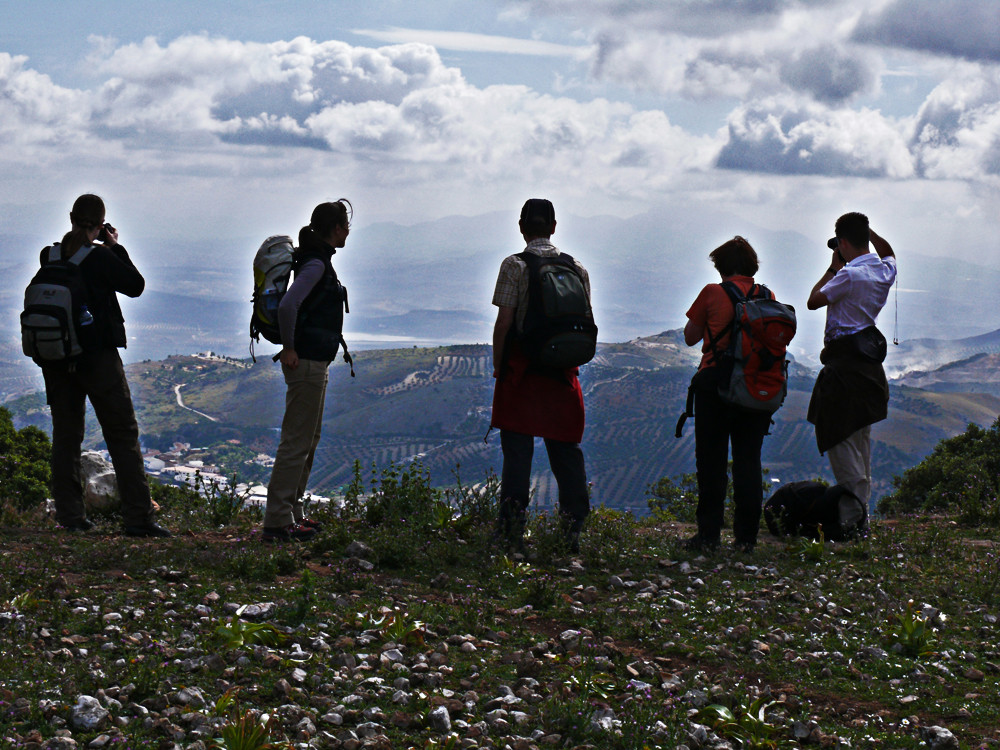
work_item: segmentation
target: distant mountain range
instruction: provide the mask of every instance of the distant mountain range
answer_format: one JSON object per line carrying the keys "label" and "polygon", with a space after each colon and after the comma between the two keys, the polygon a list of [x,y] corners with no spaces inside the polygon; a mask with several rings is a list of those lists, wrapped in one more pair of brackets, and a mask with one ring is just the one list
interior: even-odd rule
{"label": "distant mountain range", "polygon": [[[314,467],[313,486],[320,490],[333,490],[348,482],[356,459],[367,475],[370,467],[419,461],[437,484],[452,484],[457,466],[464,482],[475,482],[501,467],[498,434],[485,443],[493,389],[490,348],[484,344],[363,351],[356,355],[357,378],[351,379],[342,361],[332,365],[323,436]],[[622,343],[600,345],[597,358],[582,370],[588,424],[583,445],[595,503],[645,512],[646,487],[661,477],[694,471],[692,423],[679,441],[672,434],[698,359],[696,350],[683,345],[681,330],[675,330]],[[165,448],[176,441],[205,446],[235,438],[258,451],[274,454],[282,414],[284,388],[279,368],[264,356],[253,366],[247,361],[178,356],[130,364],[128,370],[145,444]],[[981,383],[962,379],[981,365],[971,362],[937,370],[934,375],[912,373],[892,386],[890,418],[874,428],[876,496],[889,490],[892,476],[915,464],[942,439],[962,431],[969,422],[989,425],[1000,411],[997,389],[976,392]],[[812,427],[804,419],[813,380],[812,370],[792,362],[789,398],[776,417],[771,436],[765,440],[763,458],[773,478],[784,482],[819,476],[830,478],[827,461],[816,450]],[[18,424],[47,424],[43,401],[38,395],[8,402]],[[542,504],[552,504],[557,493],[542,449],[536,456],[534,482]],[[185,405],[214,418],[209,420],[177,405],[174,388],[180,384]],[[99,441],[96,425],[91,424],[88,441]],[[914,387],[920,377],[934,378],[927,386]]]}
{"label": "distant mountain range", "polygon": [[[803,232],[775,231],[726,212],[675,204],[626,218],[603,215],[574,216],[561,213],[553,242],[585,263],[591,273],[596,317],[602,342],[623,341],[683,325],[686,310],[702,286],[718,280],[707,257],[711,249],[736,233],[747,237],[759,252],[762,266],[757,279],[798,309],[800,333],[792,343],[792,351],[804,365],[817,366],[825,314],[804,309],[809,289],[829,263],[829,226],[803,228]],[[513,208],[471,217],[454,216],[409,226],[387,223],[355,226],[348,245],[333,258],[341,278],[350,290],[352,312],[346,323],[348,340],[362,348],[489,341],[495,312],[489,303],[501,258],[523,247]],[[128,361],[210,349],[231,356],[246,356],[252,257],[263,238],[226,235],[194,244],[153,236],[122,237],[147,280],[148,291],[139,300],[123,302],[131,339]],[[999,268],[934,256],[931,248],[897,246],[900,279],[879,322],[888,339],[898,335],[902,345],[891,348],[887,366],[894,372],[931,368],[987,349],[941,355],[944,359],[920,359],[943,342],[980,336],[1000,327],[1000,316],[993,301],[1000,286]],[[57,233],[36,237],[0,236],[0,270],[9,282],[0,289],[0,305],[8,316],[17,315],[24,286],[36,267],[38,250]],[[16,344],[17,330],[10,326],[0,333],[0,351]],[[273,232],[296,235],[298,226],[274,226]],[[927,338],[940,342],[925,348]]]}
{"label": "distant mountain range", "polygon": [[[1000,354],[1000,331],[993,331],[981,335],[952,340],[926,339],[917,339],[901,342],[898,347],[890,347],[891,357],[887,359],[887,371],[890,375],[899,377],[904,375],[930,371],[949,364],[986,354]],[[980,377],[983,382],[988,381],[984,371]]]}
{"label": "distant mountain range", "polygon": [[[765,461],[783,481],[827,473],[804,416],[820,349],[824,314],[804,309],[807,292],[829,261],[828,226],[809,229],[811,235],[771,230],[722,211],[708,218],[677,205],[630,217],[560,215],[554,243],[581,259],[590,270],[601,342],[599,357],[582,372],[588,399],[587,456],[596,502],[640,508],[647,483],[694,468],[691,436],[676,441],[671,435],[697,355],[678,338],[686,309],[702,285],[718,280],[706,255],[735,233],[747,236],[761,254],[760,280],[798,309],[800,329],[791,349],[796,359],[789,398],[765,444]],[[497,440],[483,446],[493,383],[487,365],[494,310],[489,303],[501,258],[522,248],[513,210],[472,217],[452,217],[405,227],[389,223],[355,227],[348,246],[333,259],[352,301],[345,334],[358,355],[358,379],[350,380],[337,365],[332,376],[322,459],[317,464],[316,481],[327,489],[345,482],[355,457],[366,465],[421,457],[437,481],[447,482],[457,461],[468,480],[500,465]],[[183,438],[186,443],[236,438],[272,451],[284,396],[280,373],[270,360],[274,345],[257,346],[258,363],[250,369],[186,356],[207,350],[238,358],[247,357],[252,255],[263,238],[231,237],[185,244],[156,237],[123,238],[147,279],[147,291],[137,300],[122,300],[130,339],[124,358],[130,365],[144,433],[153,441]],[[898,329],[901,344],[890,347],[886,368],[894,378],[891,419],[875,429],[877,481],[886,490],[892,475],[917,461],[940,440],[972,422],[991,424],[998,410],[994,357],[1000,353],[1000,317],[993,302],[1000,280],[997,268],[920,254],[921,248],[897,247],[901,280],[879,322],[890,340]],[[9,401],[41,389],[40,371],[21,355],[16,320],[44,238],[0,236],[0,270],[8,281],[0,289],[0,305],[11,324],[0,331],[0,395],[26,420],[43,420],[37,396]],[[183,397],[219,422],[201,420],[176,406],[172,386],[184,382]],[[543,495],[552,497],[546,472],[537,475]],[[276,225],[273,231],[295,234],[297,227]]]}

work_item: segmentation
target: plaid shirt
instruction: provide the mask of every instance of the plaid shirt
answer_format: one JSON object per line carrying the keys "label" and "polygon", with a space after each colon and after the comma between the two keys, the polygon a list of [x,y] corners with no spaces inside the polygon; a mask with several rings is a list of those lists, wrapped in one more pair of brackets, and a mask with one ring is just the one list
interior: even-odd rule
{"label": "plaid shirt", "polygon": [[[527,264],[514,254],[504,259],[501,265],[493,297],[492,304],[498,307],[516,307],[516,320],[518,329],[522,328],[527,309],[528,289],[529,282]],[[525,249],[529,252],[542,257],[557,257],[561,251],[552,244],[548,238],[538,238],[529,242]],[[574,259],[575,264],[582,277],[587,295],[589,300],[591,293],[589,275],[585,268]]]}

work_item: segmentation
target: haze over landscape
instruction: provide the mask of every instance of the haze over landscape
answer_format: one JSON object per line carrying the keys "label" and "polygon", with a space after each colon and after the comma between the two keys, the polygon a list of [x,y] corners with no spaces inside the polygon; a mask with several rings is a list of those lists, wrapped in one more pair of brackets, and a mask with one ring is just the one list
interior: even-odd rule
{"label": "haze over landscape", "polygon": [[[762,256],[761,280],[799,309],[801,328],[791,352],[802,365],[815,366],[824,316],[804,310],[808,290],[830,261],[825,242],[839,213],[863,210],[900,257],[900,281],[881,319],[882,331],[903,341],[886,364],[896,376],[992,352],[1000,319],[993,301],[1000,286],[1000,16],[991,3],[968,0],[797,0],[634,3],[610,0],[529,0],[513,2],[252,2],[234,6],[179,1],[151,9],[116,0],[85,8],[46,0],[24,6],[6,2],[0,45],[0,260],[5,276],[0,305],[12,322],[41,247],[64,233],[69,205],[80,192],[98,192],[149,285],[145,296],[124,306],[131,339],[126,362],[206,350],[245,357],[251,254],[269,233],[295,233],[316,203],[347,195],[358,210],[348,245],[334,260],[352,295],[347,337],[362,348],[488,342],[494,312],[488,303],[500,259],[520,248],[515,213],[527,196],[553,199],[559,222],[554,241],[589,266],[602,342],[623,342],[679,328],[697,289],[715,279],[706,254],[734,233],[746,236]],[[39,387],[38,370],[20,356],[13,323],[1,343],[3,392],[11,397]],[[989,394],[990,380],[965,367],[962,387]],[[921,375],[917,385],[955,391],[950,375]],[[981,403],[967,418],[985,421]]]}

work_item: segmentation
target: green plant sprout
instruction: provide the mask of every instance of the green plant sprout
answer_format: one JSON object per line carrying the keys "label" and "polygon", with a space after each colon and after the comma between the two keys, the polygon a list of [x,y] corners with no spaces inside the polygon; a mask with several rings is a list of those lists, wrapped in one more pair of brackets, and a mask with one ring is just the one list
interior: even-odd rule
{"label": "green plant sprout", "polygon": [[894,643],[899,645],[903,654],[915,659],[929,656],[934,654],[933,645],[937,642],[936,629],[932,623],[931,618],[927,616],[915,606],[914,600],[910,599],[907,604],[902,614],[894,617],[896,626],[890,634],[890,638]]}
{"label": "green plant sprout", "polygon": [[698,720],[708,724],[712,729],[725,738],[733,741],[745,750],[775,750],[779,748],[792,746],[790,740],[779,737],[784,728],[769,723],[766,717],[767,710],[779,703],[762,694],[747,706],[737,704],[731,709],[719,704],[712,704],[704,707],[698,713]]}
{"label": "green plant sprout", "polygon": [[289,742],[282,740],[272,741],[272,737],[276,716],[272,715],[265,720],[253,710],[242,712],[236,707],[235,716],[226,723],[220,730],[221,737],[212,740],[211,746],[217,750],[289,750],[293,747]]}
{"label": "green plant sprout", "polygon": [[276,646],[287,640],[287,636],[270,623],[249,623],[239,618],[246,609],[245,605],[238,609],[229,623],[224,623],[218,626],[215,631],[216,636],[225,649],[233,649],[248,645],[258,644],[271,647]]}
{"label": "green plant sprout", "polygon": [[812,539],[805,537],[798,539],[797,552],[800,557],[807,560],[818,561],[822,559],[826,551],[825,544],[825,537],[821,523],[816,527],[819,535],[817,539]]}

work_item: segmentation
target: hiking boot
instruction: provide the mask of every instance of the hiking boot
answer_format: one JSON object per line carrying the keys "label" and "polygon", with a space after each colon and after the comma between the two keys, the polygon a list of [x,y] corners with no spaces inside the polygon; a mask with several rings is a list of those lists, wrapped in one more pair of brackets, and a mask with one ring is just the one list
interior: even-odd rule
{"label": "hiking boot", "polygon": [[523,537],[527,519],[525,509],[521,507],[519,503],[510,498],[503,498],[499,504],[497,521],[492,537],[494,544],[504,549],[524,553],[524,544]]}
{"label": "hiking boot", "polygon": [[718,538],[710,539],[699,534],[697,534],[683,542],[683,547],[687,550],[695,552],[704,552],[713,553],[718,551],[720,543]]}
{"label": "hiking boot", "polygon": [[570,551],[574,554],[579,553],[580,549],[580,537],[584,524],[584,519],[575,519],[564,516],[562,519],[562,527],[564,536],[564,540]]}
{"label": "hiking boot", "polygon": [[84,533],[89,531],[94,528],[95,524],[86,518],[74,523],[61,525],[61,530],[71,533]]}
{"label": "hiking boot", "polygon": [[754,552],[756,544],[756,541],[744,540],[736,540],[733,544],[733,549],[738,552],[746,554],[750,554]]}
{"label": "hiking boot", "polygon": [[312,529],[318,532],[323,528],[321,523],[310,518],[302,518],[298,523],[298,525],[307,528]]}
{"label": "hiking boot", "polygon": [[133,537],[158,537],[162,538],[171,537],[172,533],[167,529],[154,522],[149,522],[142,525],[125,526],[124,531],[125,535]]}
{"label": "hiking boot", "polygon": [[267,542],[298,541],[307,541],[313,538],[316,533],[316,529],[300,524],[293,523],[283,527],[264,527],[262,534],[262,541]]}

